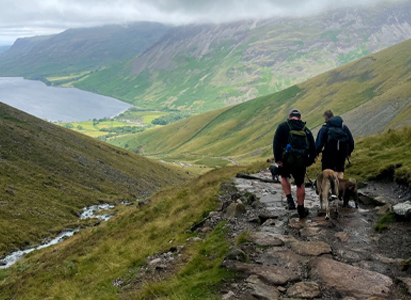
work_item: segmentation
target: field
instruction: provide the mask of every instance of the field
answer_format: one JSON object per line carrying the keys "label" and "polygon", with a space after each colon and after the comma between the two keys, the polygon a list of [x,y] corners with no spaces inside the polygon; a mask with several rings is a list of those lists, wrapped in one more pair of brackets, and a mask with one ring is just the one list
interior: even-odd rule
{"label": "field", "polygon": [[[150,124],[153,120],[162,116],[168,116],[171,112],[151,111],[145,111],[131,108],[127,111],[117,116],[110,120],[106,119],[90,121],[57,123],[62,126],[92,137],[97,138],[110,135],[110,137],[127,135],[131,134],[130,130],[143,131],[150,128],[158,127],[159,126]],[[116,132],[112,131],[117,128]]]}

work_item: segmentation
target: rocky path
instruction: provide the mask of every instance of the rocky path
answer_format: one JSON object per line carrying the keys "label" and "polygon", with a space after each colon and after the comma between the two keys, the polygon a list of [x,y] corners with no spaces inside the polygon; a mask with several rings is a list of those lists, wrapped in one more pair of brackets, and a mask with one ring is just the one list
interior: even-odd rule
{"label": "rocky path", "polygon": [[223,220],[227,221],[228,235],[233,246],[221,267],[236,271],[240,275],[236,282],[227,283],[221,292],[224,300],[243,299],[367,299],[371,300],[394,299],[411,299],[411,223],[406,221],[394,223],[383,233],[376,233],[373,229],[378,218],[391,209],[390,205],[375,207],[375,202],[371,205],[360,204],[360,209],[350,208],[340,209],[339,215],[333,214],[331,220],[325,220],[324,213],[320,208],[318,197],[313,189],[307,188],[305,206],[309,208],[311,214],[305,219],[299,219],[296,211],[286,211],[286,201],[280,184],[271,182],[271,175],[267,169],[252,175],[259,179],[234,178],[232,183],[223,185],[221,199],[222,205],[220,210],[213,213],[194,229],[206,232]]}

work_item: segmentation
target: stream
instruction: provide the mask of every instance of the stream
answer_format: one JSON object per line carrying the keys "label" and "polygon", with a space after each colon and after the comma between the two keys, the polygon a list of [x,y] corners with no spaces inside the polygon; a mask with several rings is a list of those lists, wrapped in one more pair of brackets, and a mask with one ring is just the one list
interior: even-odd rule
{"label": "stream", "polygon": [[[46,239],[46,242],[42,243],[41,245],[23,250],[18,250],[14,251],[0,260],[0,269],[4,269],[9,267],[15,263],[20,260],[27,254],[35,250],[41,249],[57,244],[74,235],[77,232],[81,229],[79,227],[74,229],[65,229],[54,238],[50,240]],[[115,206],[111,204],[101,204],[99,205],[95,205],[88,207],[83,208],[83,210],[79,218],[81,219],[96,218],[102,221],[106,221],[110,219],[114,214],[109,214],[95,215],[95,213],[100,211],[114,208]]]}

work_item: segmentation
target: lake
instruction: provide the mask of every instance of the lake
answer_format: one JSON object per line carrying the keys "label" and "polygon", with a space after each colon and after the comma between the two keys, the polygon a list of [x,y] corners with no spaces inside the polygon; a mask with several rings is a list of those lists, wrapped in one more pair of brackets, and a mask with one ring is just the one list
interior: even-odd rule
{"label": "lake", "polygon": [[71,122],[92,120],[115,116],[131,107],[132,106],[117,99],[88,92],[73,88],[50,87],[39,81],[27,80],[17,77],[0,77],[0,101],[13,107],[28,113],[42,119],[55,122],[56,121]]}

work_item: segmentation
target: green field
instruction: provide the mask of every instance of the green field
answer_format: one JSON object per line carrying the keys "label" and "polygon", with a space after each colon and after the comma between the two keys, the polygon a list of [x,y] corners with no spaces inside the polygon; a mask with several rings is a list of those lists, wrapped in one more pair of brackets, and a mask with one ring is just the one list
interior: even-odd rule
{"label": "green field", "polygon": [[121,138],[112,139],[110,142],[123,148],[126,143],[130,149],[157,159],[164,159],[168,156],[180,156],[182,161],[190,161],[192,155],[219,157],[223,159],[231,158],[240,163],[246,163],[257,159],[272,157],[272,141],[275,130],[279,123],[285,120],[290,108],[299,108],[303,114],[303,120],[307,122],[309,128],[315,128],[323,123],[322,115],[325,110],[332,109],[336,115],[343,115],[344,120],[350,120],[350,127],[356,136],[365,136],[384,131],[389,128],[396,128],[411,124],[410,114],[411,104],[409,91],[411,90],[411,62],[408,54],[411,49],[411,39],[400,44],[315,77],[303,83],[291,87],[281,92],[258,98],[242,104],[201,114],[164,127]]}

